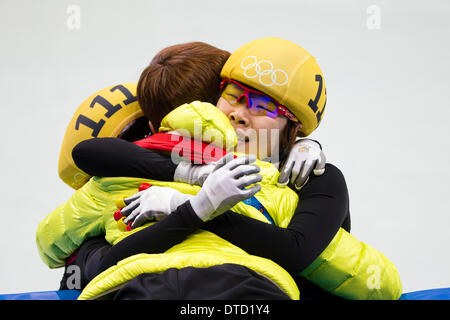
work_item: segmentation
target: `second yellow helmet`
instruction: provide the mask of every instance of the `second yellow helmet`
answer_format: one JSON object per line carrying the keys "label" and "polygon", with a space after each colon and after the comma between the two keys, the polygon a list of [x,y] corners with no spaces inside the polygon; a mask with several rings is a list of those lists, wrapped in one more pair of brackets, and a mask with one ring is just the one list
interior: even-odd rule
{"label": "second yellow helmet", "polygon": [[117,137],[126,126],[138,118],[144,116],[136,97],[136,83],[127,83],[111,86],[103,89],[97,92],[84,101],[78,108],[68,126],[64,137],[60,153],[58,173],[61,179],[72,188],[77,189],[84,185],[91,177],[76,166],[72,157],[72,149],[80,142],[89,139],[99,137]]}

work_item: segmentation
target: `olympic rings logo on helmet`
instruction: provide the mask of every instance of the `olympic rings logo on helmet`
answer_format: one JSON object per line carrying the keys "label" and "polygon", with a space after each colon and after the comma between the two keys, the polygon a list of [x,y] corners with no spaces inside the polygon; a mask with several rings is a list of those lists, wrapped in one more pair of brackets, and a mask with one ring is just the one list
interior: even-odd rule
{"label": "olympic rings logo on helmet", "polygon": [[[241,67],[244,71],[244,76],[250,79],[256,78],[258,75],[260,84],[268,87],[273,85],[282,86],[288,83],[288,74],[284,70],[280,69],[274,69],[273,63],[268,60],[262,60],[258,62],[257,56],[246,56],[241,62]],[[263,81],[263,77],[270,75],[271,82],[267,82]],[[283,82],[279,82],[278,75],[284,75],[285,80]],[[263,71],[264,64],[266,64],[266,67]],[[249,74],[253,70],[253,74]]]}

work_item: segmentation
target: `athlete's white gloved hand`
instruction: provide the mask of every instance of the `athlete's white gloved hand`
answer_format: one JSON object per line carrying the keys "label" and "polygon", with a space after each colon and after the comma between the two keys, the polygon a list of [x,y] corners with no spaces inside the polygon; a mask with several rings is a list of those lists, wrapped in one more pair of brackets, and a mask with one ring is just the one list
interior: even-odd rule
{"label": "athlete's white gloved hand", "polygon": [[128,205],[121,210],[121,214],[126,217],[123,222],[127,224],[132,221],[131,228],[136,228],[144,224],[145,222],[165,217],[178,208],[178,206],[191,199],[194,195],[185,194],[169,187],[152,186],[147,189],[139,192],[128,198],[124,199],[124,202]]}
{"label": "athlete's white gloved hand", "polygon": [[178,165],[175,171],[174,176],[174,182],[182,182],[187,183],[193,185],[197,185],[202,186],[204,182],[208,176],[213,170],[215,166],[215,163],[212,163],[200,165],[191,164],[191,162],[181,161]]}
{"label": "athlete's white gloved hand", "polygon": [[290,185],[299,190],[307,181],[312,170],[316,176],[318,176],[323,174],[325,170],[326,158],[319,144],[313,140],[303,139],[295,143],[291,150],[287,160],[280,170],[280,174],[278,180],[278,186],[286,186],[290,180]]}
{"label": "athlete's white gloved hand", "polygon": [[262,180],[262,176],[257,174],[261,169],[256,165],[249,165],[256,160],[256,156],[250,155],[242,156],[234,159],[233,154],[229,153],[216,163],[211,173],[204,182],[201,190],[190,201],[192,208],[199,218],[204,221],[208,221],[230,209],[238,203],[253,196],[261,189],[261,185],[255,185],[247,189],[245,188]]}

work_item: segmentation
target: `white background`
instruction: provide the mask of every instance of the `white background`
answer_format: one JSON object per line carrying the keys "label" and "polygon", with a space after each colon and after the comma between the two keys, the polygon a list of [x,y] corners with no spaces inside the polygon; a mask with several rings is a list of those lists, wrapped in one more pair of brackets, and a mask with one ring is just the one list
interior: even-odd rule
{"label": "white background", "polygon": [[[78,105],[91,94],[110,85],[137,80],[141,72],[157,51],[169,45],[191,41],[204,41],[231,52],[247,42],[261,37],[278,36],[300,44],[315,56],[325,75],[328,99],[324,120],[312,137],[321,141],[329,161],[343,170],[349,188],[353,235],[378,249],[394,262],[400,272],[405,292],[450,286],[449,261],[449,185],[449,88],[450,62],[449,57],[450,1],[290,1],[284,0],[166,1],[65,1],[0,0],[0,186],[2,225],[0,236],[0,293],[53,290],[58,288],[63,269],[49,270],[39,258],[35,243],[35,233],[39,222],[74,192],[58,178],[57,169],[60,147],[66,127]],[[69,5],[77,5],[81,11],[80,29],[69,29],[67,23]],[[372,5],[380,11],[379,30],[374,28]]]}

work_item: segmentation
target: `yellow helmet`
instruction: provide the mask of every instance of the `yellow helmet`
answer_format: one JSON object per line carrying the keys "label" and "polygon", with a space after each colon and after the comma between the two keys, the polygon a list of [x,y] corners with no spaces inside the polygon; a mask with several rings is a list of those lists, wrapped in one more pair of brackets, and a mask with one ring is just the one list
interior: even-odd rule
{"label": "yellow helmet", "polygon": [[303,136],[307,136],[316,129],[322,118],[326,103],[326,91],[324,78],[321,70],[314,57],[300,46],[290,41],[274,37],[269,37],[252,41],[236,50],[226,62],[221,72],[221,78],[227,78],[235,80],[254,88],[270,96],[289,109],[302,124],[299,134]]}
{"label": "yellow helmet", "polygon": [[61,179],[72,188],[77,189],[84,185],[90,178],[90,176],[77,167],[74,162],[72,156],[72,150],[79,142],[96,137],[117,137],[128,124],[144,115],[137,100],[136,93],[137,83],[127,83],[108,87],[92,95],[81,104],[76,111],[66,130],[61,149],[60,155],[58,172]]}

